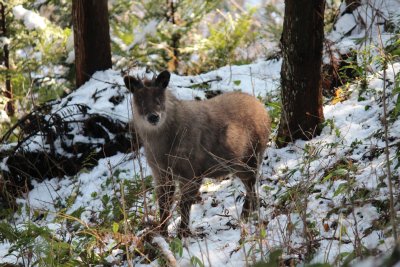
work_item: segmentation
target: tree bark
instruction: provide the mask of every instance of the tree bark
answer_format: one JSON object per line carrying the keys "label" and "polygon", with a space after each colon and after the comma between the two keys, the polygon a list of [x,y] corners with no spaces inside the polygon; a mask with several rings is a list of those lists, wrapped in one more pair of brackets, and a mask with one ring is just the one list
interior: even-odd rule
{"label": "tree bark", "polygon": [[[3,54],[4,64],[6,69],[5,80],[5,87],[6,89],[4,93],[4,96],[8,98],[9,100],[6,104],[5,110],[9,116],[13,116],[15,113],[15,109],[13,97],[13,93],[11,81],[11,76],[9,72],[10,70],[9,53],[9,49],[8,44],[4,44],[3,49]],[[6,19],[6,8],[5,4],[1,3],[0,5],[1,21],[1,36],[3,37],[8,38]]]}
{"label": "tree bark", "polygon": [[324,119],[322,107],[322,79],[321,75],[322,55],[324,33],[323,29],[324,23],[324,16],[325,0],[285,0],[285,9],[283,30],[281,41],[283,60],[281,71],[281,95],[283,108],[279,125],[277,142],[278,146],[284,146],[288,143],[296,139],[310,139],[320,133],[319,125]]}
{"label": "tree bark", "polygon": [[[173,32],[171,38],[171,45],[172,53],[170,53],[171,58],[168,63],[168,70],[172,72],[176,72],[178,68],[179,62],[179,50],[181,35],[177,32]],[[166,19],[174,25],[177,25],[175,17],[176,15],[176,8],[173,0],[167,0],[167,6]]]}
{"label": "tree bark", "polygon": [[91,75],[96,71],[108,69],[112,67],[109,28],[107,0],[73,0],[72,5],[72,15],[74,30],[75,63],[76,65],[76,87],[80,86],[90,79]]}

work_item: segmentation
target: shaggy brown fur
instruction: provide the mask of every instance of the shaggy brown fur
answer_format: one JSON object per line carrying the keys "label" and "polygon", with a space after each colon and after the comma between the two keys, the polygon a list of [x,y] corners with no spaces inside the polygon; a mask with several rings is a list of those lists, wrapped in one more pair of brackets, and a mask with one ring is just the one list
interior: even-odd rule
{"label": "shaggy brown fur", "polygon": [[160,211],[162,228],[165,232],[175,189],[174,182],[178,180],[182,196],[179,204],[181,215],[180,235],[188,233],[190,209],[196,198],[203,177],[215,178],[226,174],[233,173],[241,178],[246,188],[247,194],[243,208],[245,217],[255,204],[255,191],[254,187],[258,168],[270,134],[270,119],[263,105],[255,98],[249,95],[237,92],[227,93],[205,101],[180,101],[166,89],[170,78],[169,72],[164,71],[151,83],[142,81],[130,76],[125,76],[124,80],[127,87],[134,94],[133,109],[134,116],[133,121],[136,130],[143,142],[147,158],[157,185],[157,194]]}

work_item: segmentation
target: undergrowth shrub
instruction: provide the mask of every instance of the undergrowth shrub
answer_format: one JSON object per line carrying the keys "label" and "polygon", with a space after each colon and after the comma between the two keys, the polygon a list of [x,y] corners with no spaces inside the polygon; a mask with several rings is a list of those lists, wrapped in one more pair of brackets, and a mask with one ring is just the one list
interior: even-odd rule
{"label": "undergrowth shrub", "polygon": [[25,266],[88,266],[94,264],[108,265],[113,264],[121,264],[124,259],[132,259],[132,255],[144,255],[146,239],[145,235],[139,237],[136,233],[145,229],[149,225],[143,224],[145,213],[143,209],[143,203],[144,191],[151,190],[151,177],[144,177],[145,189],[140,178],[126,179],[125,170],[110,171],[111,175],[107,177],[101,185],[101,192],[93,191],[90,195],[94,202],[99,201],[102,206],[99,211],[89,209],[83,203],[79,205],[80,197],[82,193],[78,176],[71,179],[74,185],[68,197],[64,198],[62,193],[51,204],[55,209],[44,210],[31,207],[27,201],[20,204],[20,214],[29,218],[23,225],[14,226],[7,221],[0,222],[0,241],[10,244],[9,253],[5,256],[14,258]]}

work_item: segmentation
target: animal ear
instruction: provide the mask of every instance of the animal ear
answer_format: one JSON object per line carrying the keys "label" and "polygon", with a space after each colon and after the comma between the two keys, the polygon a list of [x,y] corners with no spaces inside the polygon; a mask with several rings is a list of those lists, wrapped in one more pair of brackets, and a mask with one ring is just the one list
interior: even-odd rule
{"label": "animal ear", "polygon": [[127,75],[124,78],[124,82],[127,88],[128,88],[133,94],[135,89],[139,89],[144,87],[142,81],[131,76]]}
{"label": "animal ear", "polygon": [[169,72],[165,70],[166,71],[161,72],[157,77],[155,81],[155,84],[156,86],[161,88],[164,89],[168,86],[170,80],[170,76],[171,76]]}

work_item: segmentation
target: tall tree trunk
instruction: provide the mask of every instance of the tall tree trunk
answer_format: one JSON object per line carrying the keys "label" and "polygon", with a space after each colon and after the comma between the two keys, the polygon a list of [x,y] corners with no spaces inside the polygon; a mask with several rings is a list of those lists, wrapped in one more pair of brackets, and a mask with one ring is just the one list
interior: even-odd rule
{"label": "tall tree trunk", "polygon": [[325,0],[285,0],[285,9],[283,30],[281,41],[283,60],[281,71],[281,93],[283,109],[279,125],[277,142],[278,146],[283,146],[296,139],[309,139],[320,133],[319,124],[324,121],[322,106],[322,79],[321,75],[322,55],[324,33],[323,29],[324,23],[324,16]]}
{"label": "tall tree trunk", "polygon": [[[168,63],[168,70],[172,72],[176,72],[178,68],[179,62],[179,48],[180,44],[181,36],[178,32],[173,32],[171,38],[171,45],[172,53],[169,53],[171,58],[169,62]],[[173,25],[177,25],[175,17],[176,15],[176,8],[174,2],[174,0],[167,0],[167,11],[166,15],[167,21],[170,21]]]}
{"label": "tall tree trunk", "polygon": [[72,5],[72,15],[74,30],[75,63],[76,65],[76,87],[80,86],[88,80],[94,72],[108,69],[112,67],[109,28],[107,0],[73,0]]}
{"label": "tall tree trunk", "polygon": [[[15,108],[13,98],[13,92],[12,88],[10,70],[9,51],[8,44],[4,44],[3,49],[3,54],[4,64],[6,69],[5,82],[5,87],[6,89],[4,93],[4,96],[8,98],[9,100],[6,105],[5,109],[7,113],[7,114],[11,116],[15,114]],[[6,8],[5,4],[1,3],[0,5],[1,21],[1,36],[7,38],[8,38],[6,19]]]}

